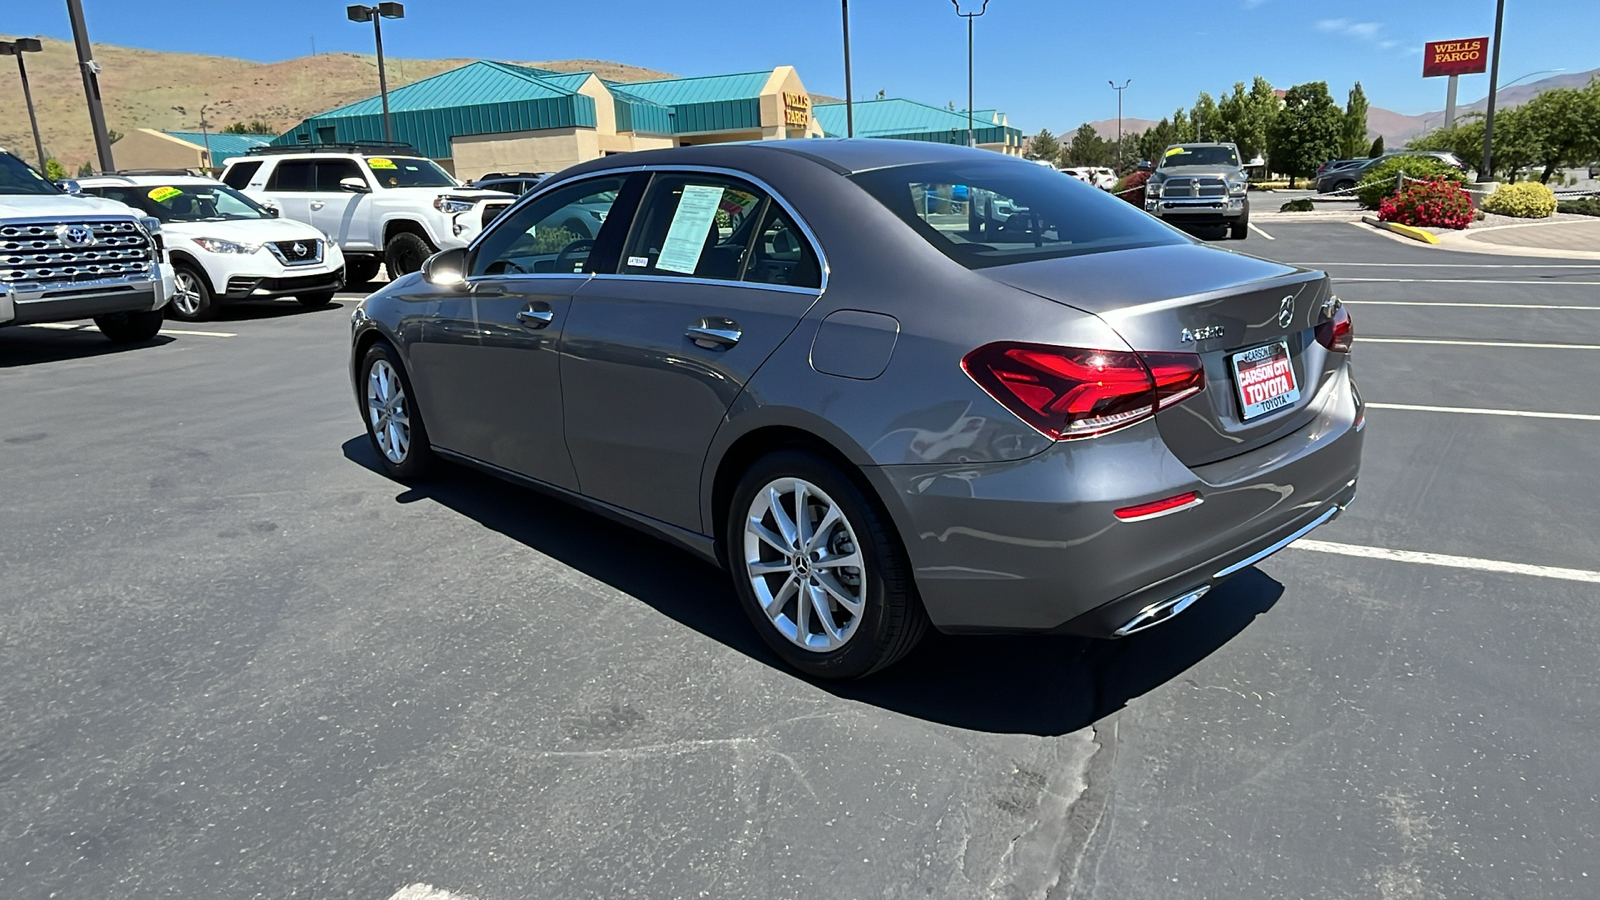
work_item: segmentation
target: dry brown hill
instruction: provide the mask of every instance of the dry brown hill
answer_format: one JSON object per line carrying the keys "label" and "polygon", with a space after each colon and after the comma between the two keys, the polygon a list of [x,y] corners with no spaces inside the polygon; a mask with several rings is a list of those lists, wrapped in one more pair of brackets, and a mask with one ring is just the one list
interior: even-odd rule
{"label": "dry brown hill", "polygon": [[[96,43],[94,56],[101,66],[100,85],[109,129],[124,133],[140,127],[198,132],[200,106],[207,104],[206,118],[215,130],[237,121],[265,120],[281,131],[312,115],[377,93],[376,57],[344,53],[317,54],[268,64],[232,58],[146,50]],[[95,160],[87,109],[72,43],[42,37],[43,52],[27,54],[26,62],[46,151],[74,173],[82,162]],[[0,58],[0,144],[33,162],[32,138],[14,63]],[[600,60],[561,60],[524,63],[557,71],[593,71],[607,80],[634,81],[673,77],[666,73]],[[391,89],[470,62],[466,59],[427,60],[386,58],[387,75]]]}

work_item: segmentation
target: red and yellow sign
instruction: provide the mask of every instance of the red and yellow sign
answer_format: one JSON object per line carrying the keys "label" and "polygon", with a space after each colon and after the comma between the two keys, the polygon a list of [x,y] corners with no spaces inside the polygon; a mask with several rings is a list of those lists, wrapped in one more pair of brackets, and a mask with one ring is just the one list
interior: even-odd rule
{"label": "red and yellow sign", "polygon": [[1482,73],[1486,71],[1489,53],[1489,37],[1425,43],[1423,77],[1431,77]]}
{"label": "red and yellow sign", "polygon": [[811,99],[808,94],[784,92],[783,97],[783,102],[785,122],[787,128],[805,129],[809,122],[811,103]]}

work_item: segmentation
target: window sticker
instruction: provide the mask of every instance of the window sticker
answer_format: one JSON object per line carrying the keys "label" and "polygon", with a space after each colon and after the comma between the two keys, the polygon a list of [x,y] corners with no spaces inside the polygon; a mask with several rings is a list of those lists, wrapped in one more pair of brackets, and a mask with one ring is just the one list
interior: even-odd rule
{"label": "window sticker", "polygon": [[154,201],[160,203],[181,195],[183,191],[177,188],[169,186],[163,186],[154,189],[148,192],[148,197]]}
{"label": "window sticker", "polygon": [[695,271],[704,248],[705,240],[719,207],[724,191],[721,187],[691,184],[685,186],[656,263],[657,270],[691,274]]}
{"label": "window sticker", "polygon": [[366,161],[371,169],[389,169],[393,170],[398,168],[392,160],[387,158],[370,158]]}
{"label": "window sticker", "polygon": [[1188,152],[1184,147],[1174,147],[1166,151],[1165,156],[1168,157]]}
{"label": "window sticker", "polygon": [[632,268],[647,268],[649,265],[648,257],[636,256],[630,256],[627,260],[627,265]]}

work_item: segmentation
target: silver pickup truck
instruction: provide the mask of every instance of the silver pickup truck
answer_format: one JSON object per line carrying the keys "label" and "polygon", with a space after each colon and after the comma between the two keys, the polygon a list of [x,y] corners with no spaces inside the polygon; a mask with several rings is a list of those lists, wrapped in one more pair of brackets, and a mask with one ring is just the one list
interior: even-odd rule
{"label": "silver pickup truck", "polygon": [[1166,149],[1146,185],[1145,210],[1178,227],[1226,226],[1234,240],[1247,238],[1249,218],[1248,182],[1236,145],[1229,143],[1188,143],[1170,146]]}
{"label": "silver pickup truck", "polygon": [[174,291],[172,268],[164,260],[158,221],[144,218],[119,202],[66,193],[12,154],[0,149],[0,327],[90,319],[112,342],[138,342],[152,339],[161,329],[165,306]]}

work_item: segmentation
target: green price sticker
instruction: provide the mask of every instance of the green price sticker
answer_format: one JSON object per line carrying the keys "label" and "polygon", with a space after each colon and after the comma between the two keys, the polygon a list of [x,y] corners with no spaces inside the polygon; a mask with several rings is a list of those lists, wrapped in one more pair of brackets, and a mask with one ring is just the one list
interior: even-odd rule
{"label": "green price sticker", "polygon": [[158,203],[167,201],[182,194],[183,190],[170,186],[163,186],[151,190],[148,194],[149,198]]}
{"label": "green price sticker", "polygon": [[375,170],[378,169],[398,169],[393,161],[387,158],[369,158],[367,161],[370,168]]}

